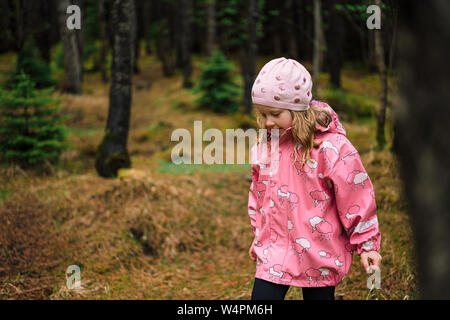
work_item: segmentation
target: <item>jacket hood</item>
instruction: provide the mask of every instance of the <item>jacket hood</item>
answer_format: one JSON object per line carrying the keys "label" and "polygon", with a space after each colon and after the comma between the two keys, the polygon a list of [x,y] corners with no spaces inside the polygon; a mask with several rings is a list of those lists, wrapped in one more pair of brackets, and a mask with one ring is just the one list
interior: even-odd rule
{"label": "jacket hood", "polygon": [[338,133],[343,135],[346,136],[346,131],[342,124],[340,122],[337,113],[326,103],[319,101],[314,100],[309,104],[319,106],[329,111],[332,117],[332,121],[330,123],[326,128],[321,126],[317,124],[316,129],[322,133],[326,132],[333,133]]}
{"label": "jacket hood", "polygon": [[[316,129],[321,133],[338,133],[346,136],[346,130],[340,122],[337,113],[326,103],[319,101],[314,100],[309,104],[319,106],[329,111],[332,117],[332,120],[328,126],[329,127],[324,127],[317,124]],[[292,137],[291,133],[293,126],[289,126],[280,137],[280,143],[289,138],[287,137]],[[271,129],[268,129],[268,136],[271,137],[272,135]]]}

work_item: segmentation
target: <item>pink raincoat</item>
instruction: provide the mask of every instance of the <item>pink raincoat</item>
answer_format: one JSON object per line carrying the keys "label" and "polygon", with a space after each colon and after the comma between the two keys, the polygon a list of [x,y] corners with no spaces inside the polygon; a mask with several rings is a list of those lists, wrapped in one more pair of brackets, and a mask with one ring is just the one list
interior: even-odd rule
{"label": "pink raincoat", "polygon": [[270,166],[275,167],[275,162],[269,163],[258,158],[258,144],[252,147],[252,181],[249,194],[248,211],[254,235],[254,250],[257,256],[256,277],[275,283],[301,287],[312,287],[337,286],[348,272],[352,261],[352,253],[355,249],[358,255],[363,251],[379,250],[381,237],[378,226],[374,188],[355,148],[347,138],[345,130],[339,121],[336,113],[324,102],[312,101],[331,111],[333,120],[327,128],[316,126],[321,132],[315,134],[316,141],[322,142],[319,148],[311,150],[311,160],[302,168],[297,164],[293,165],[294,160],[291,127],[279,139],[279,159],[277,170],[271,170]]}

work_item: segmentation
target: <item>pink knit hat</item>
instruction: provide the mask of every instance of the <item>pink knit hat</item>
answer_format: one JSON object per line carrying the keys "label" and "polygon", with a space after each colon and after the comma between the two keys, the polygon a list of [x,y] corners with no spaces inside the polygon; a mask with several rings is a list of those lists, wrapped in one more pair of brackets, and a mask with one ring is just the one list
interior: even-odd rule
{"label": "pink knit hat", "polygon": [[309,110],[309,104],[312,98],[312,82],[310,73],[298,62],[292,59],[288,59],[282,57],[270,61],[263,66],[254,83],[252,89],[252,103],[264,106],[297,111]]}

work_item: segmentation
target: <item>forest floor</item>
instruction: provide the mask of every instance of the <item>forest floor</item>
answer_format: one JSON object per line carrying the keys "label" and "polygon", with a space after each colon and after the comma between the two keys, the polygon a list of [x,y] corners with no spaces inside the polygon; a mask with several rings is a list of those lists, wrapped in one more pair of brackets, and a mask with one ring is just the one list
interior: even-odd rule
{"label": "forest floor", "polygon": [[[203,120],[203,129],[217,128],[224,132],[226,128],[236,128],[244,124],[256,125],[253,119],[237,115],[220,115],[194,109],[194,94],[181,88],[181,73],[167,79],[162,76],[161,65],[154,55],[140,59],[141,74],[135,76],[134,83],[147,82],[150,88],[134,89],[129,144],[133,170],[123,178],[105,179],[98,176],[94,168],[96,149],[102,138],[109,106],[109,85],[102,83],[98,73],[84,74],[83,96],[58,95],[66,113],[73,116],[66,123],[70,131],[69,141],[73,146],[63,154],[59,165],[50,169],[50,174],[23,170],[17,167],[1,165],[0,172],[0,299],[250,299],[256,265],[247,255],[253,236],[247,211],[250,171],[250,165],[201,165],[177,166],[171,163],[170,152],[175,143],[170,141],[171,132],[176,128],[185,128],[193,133],[193,120]],[[414,299],[418,297],[413,239],[395,159],[389,150],[377,151],[375,147],[376,122],[374,118],[359,119],[350,122],[342,119],[350,140],[360,152],[363,163],[375,187],[377,210],[382,236],[381,290],[367,290],[366,283],[368,276],[364,271],[356,254],[350,272],[335,291],[345,299]],[[379,90],[378,77],[352,68],[343,68],[342,87],[350,93],[367,97],[376,102]],[[81,267],[81,289],[69,290],[66,284],[66,269],[74,263]],[[301,289],[292,286],[285,299],[302,299]],[[198,78],[204,59],[194,58],[194,79]],[[387,138],[392,143],[392,115],[388,109]],[[2,55],[0,65],[11,65],[12,55]],[[321,87],[326,89],[329,80],[325,74],[321,78]],[[258,63],[257,70],[268,60],[261,59]]]}

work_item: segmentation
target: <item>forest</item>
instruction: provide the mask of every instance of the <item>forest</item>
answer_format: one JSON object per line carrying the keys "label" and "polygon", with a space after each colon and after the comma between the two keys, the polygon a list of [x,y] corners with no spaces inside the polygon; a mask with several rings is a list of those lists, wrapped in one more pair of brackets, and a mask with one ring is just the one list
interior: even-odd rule
{"label": "forest", "polygon": [[[195,135],[194,122],[201,121],[203,131],[213,128],[224,135],[228,129],[258,129],[251,88],[260,69],[271,60],[282,56],[299,62],[312,74],[312,99],[328,103],[338,115],[373,184],[381,236],[381,289],[367,287],[368,276],[354,252],[351,270],[336,288],[336,300],[392,300],[449,299],[449,197],[449,142],[445,121],[450,94],[447,89],[450,44],[450,5],[447,1],[353,0],[35,0],[0,0],[0,300],[128,299],[175,300],[182,299],[243,300],[251,298],[255,266],[248,253],[253,237],[247,207],[252,179],[251,164],[173,163],[175,129]],[[298,300],[303,297],[301,288],[291,287],[285,299]],[[79,280],[75,289],[69,285],[75,273]],[[207,138],[200,142],[200,151],[208,149]],[[183,150],[183,157],[196,152]]]}

